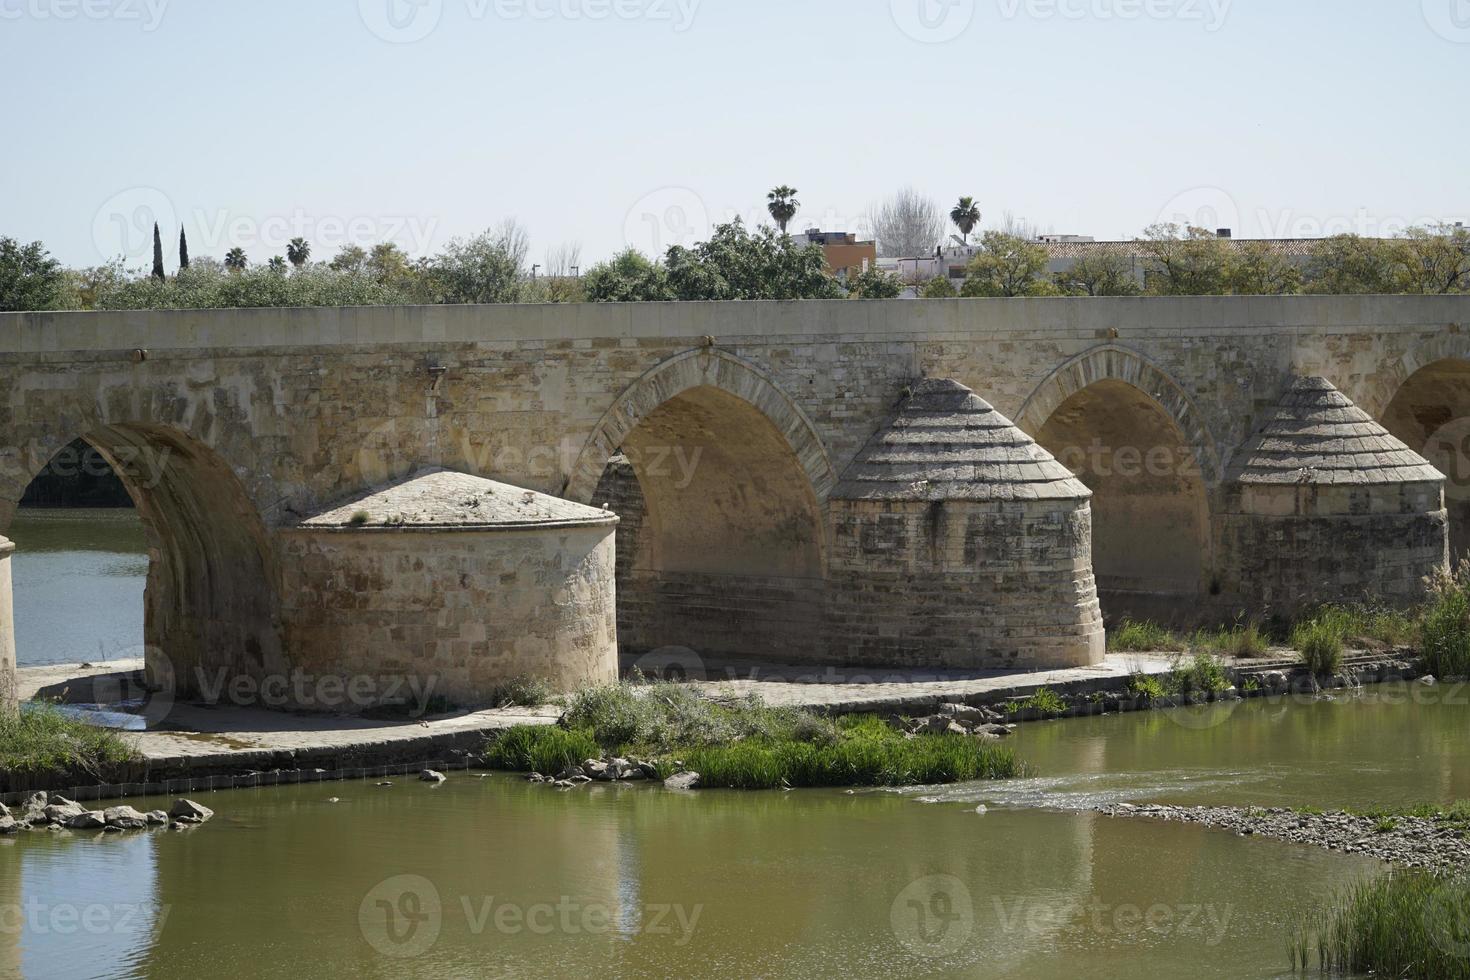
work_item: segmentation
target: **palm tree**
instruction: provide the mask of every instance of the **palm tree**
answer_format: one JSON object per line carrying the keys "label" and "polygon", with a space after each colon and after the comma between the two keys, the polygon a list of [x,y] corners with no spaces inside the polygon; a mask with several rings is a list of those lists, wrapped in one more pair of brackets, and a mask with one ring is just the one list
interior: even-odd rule
{"label": "palm tree", "polygon": [[242,247],[234,247],[229,250],[226,255],[224,260],[224,264],[227,269],[232,272],[239,272],[245,270],[248,264],[248,259]]}
{"label": "palm tree", "polygon": [[296,237],[287,244],[287,257],[292,265],[299,269],[309,260],[311,249],[310,245],[304,238]]}
{"label": "palm tree", "polygon": [[956,206],[950,213],[951,220],[959,229],[963,237],[964,244],[968,244],[968,236],[980,222],[981,214],[972,196],[962,196]]}
{"label": "palm tree", "polygon": [[785,233],[789,222],[796,214],[800,206],[799,202],[796,198],[797,190],[786,185],[782,185],[772,190],[768,195],[768,210],[783,234]]}
{"label": "palm tree", "polygon": [[268,263],[268,267],[272,272],[279,273],[283,273],[286,271],[287,263],[286,259],[279,255],[271,257]]}

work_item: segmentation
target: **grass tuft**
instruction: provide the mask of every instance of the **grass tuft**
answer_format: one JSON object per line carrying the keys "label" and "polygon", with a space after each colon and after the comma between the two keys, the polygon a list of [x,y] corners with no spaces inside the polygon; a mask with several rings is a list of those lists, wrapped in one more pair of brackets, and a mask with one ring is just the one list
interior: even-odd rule
{"label": "grass tuft", "polygon": [[1293,970],[1306,973],[1315,965],[1321,972],[1342,975],[1366,975],[1429,980],[1470,980],[1470,882],[1419,872],[1395,872],[1352,886],[1339,896],[1336,907],[1308,918],[1298,928],[1288,947]]}
{"label": "grass tuft", "polygon": [[[1422,649],[1429,671],[1437,676],[1444,677],[1470,675],[1470,581],[1466,580],[1470,573],[1464,569],[1454,576],[1445,576],[1432,582],[1431,598],[1425,611],[1422,628]],[[1470,561],[1465,567],[1470,570]]]}
{"label": "grass tuft", "polygon": [[1313,617],[1298,623],[1292,630],[1291,642],[1298,652],[1303,664],[1317,676],[1324,676],[1338,673],[1342,670],[1344,642],[1353,624],[1353,616],[1341,607],[1328,607],[1321,610]]}
{"label": "grass tuft", "polygon": [[1155,622],[1124,619],[1116,629],[1108,633],[1107,648],[1113,652],[1180,652],[1187,647],[1177,635]]}
{"label": "grass tuft", "polygon": [[101,777],[110,767],[136,761],[140,755],[117,732],[87,724],[68,716],[51,703],[27,704],[19,713],[0,712],[0,771],[30,774],[81,772]]}

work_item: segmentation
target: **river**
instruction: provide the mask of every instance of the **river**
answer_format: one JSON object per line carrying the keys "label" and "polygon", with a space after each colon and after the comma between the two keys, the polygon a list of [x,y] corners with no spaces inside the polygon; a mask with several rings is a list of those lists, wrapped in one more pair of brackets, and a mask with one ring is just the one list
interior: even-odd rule
{"label": "river", "polygon": [[[834,977],[1273,977],[1285,974],[1287,937],[1298,918],[1349,882],[1382,869],[1367,859],[1189,826],[1102,818],[1087,808],[1114,800],[1359,807],[1470,798],[1470,706],[1448,684],[1431,693],[1401,685],[1304,704],[1251,703],[1022,725],[1014,745],[1036,772],[1025,780],[901,791],[669,792],[654,786],[598,784],[566,793],[504,775],[455,774],[439,787],[402,779],[219,793],[201,798],[220,815],[193,831],[113,836],[34,832],[0,840],[0,976],[125,977],[767,976]],[[33,571],[70,584],[129,583],[136,605],[138,559],[110,531],[86,538],[107,547],[45,550],[44,541],[65,544],[65,521],[30,513],[18,525],[17,594]],[[119,634],[113,616],[90,618],[111,632],[89,636],[79,620],[57,615],[60,642],[43,643],[46,620],[32,609],[31,635],[43,650],[94,648]]]}

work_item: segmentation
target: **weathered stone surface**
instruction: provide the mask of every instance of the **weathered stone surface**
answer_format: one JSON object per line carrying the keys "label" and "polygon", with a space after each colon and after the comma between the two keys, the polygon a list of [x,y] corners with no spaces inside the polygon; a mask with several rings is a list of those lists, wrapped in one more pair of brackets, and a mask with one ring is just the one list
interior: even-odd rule
{"label": "weathered stone surface", "polygon": [[146,828],[150,822],[147,815],[129,806],[119,806],[106,809],[103,813],[104,818],[107,825],[127,830]]}
{"label": "weathered stone surface", "polygon": [[[284,545],[285,527],[429,465],[476,473],[579,502],[591,501],[609,460],[624,449],[648,505],[626,613],[629,646],[640,651],[676,644],[704,651],[816,662],[921,666],[936,646],[962,644],[1014,661],[1021,653],[988,635],[944,638],[922,635],[959,597],[927,582],[917,592],[934,598],[906,624],[876,616],[835,634],[829,621],[896,604],[906,586],[883,543],[926,520],[900,507],[870,520],[873,567],[885,577],[829,615],[833,578],[846,568],[828,506],[836,481],[917,377],[959,378],[1037,440],[1054,417],[1080,411],[1076,433],[1096,432],[1087,422],[1153,405],[1193,468],[1188,490],[1166,500],[1144,485],[1125,511],[1148,521],[1150,540],[1184,540],[1190,551],[1167,613],[1235,612],[1254,599],[1230,593],[1248,583],[1220,545],[1229,514],[1223,470],[1279,400],[1284,369],[1324,377],[1430,463],[1455,459],[1457,441],[1439,430],[1467,416],[1470,297],[1301,296],[868,302],[527,306],[0,315],[0,427],[14,452],[0,455],[0,532],[4,532],[27,485],[55,452],[82,435],[121,463],[147,520],[183,546],[150,571],[146,642],[171,660],[186,698],[221,667],[258,681],[305,666],[321,674],[358,673],[362,664],[297,657],[293,645],[330,652],[328,636],[298,639],[295,615],[329,633],[310,608],[289,606],[300,585],[346,600],[334,577],[372,579],[353,558]],[[1038,516],[1022,524],[1044,554],[1113,514],[1102,501],[1054,529]],[[1140,579],[1110,561],[1129,540],[1102,535],[1092,557],[1117,594],[1157,587],[1175,571]],[[1335,567],[1310,570],[1328,591],[1381,560],[1373,549],[1342,548]],[[446,603],[441,622],[409,621],[397,643],[416,656],[464,613]],[[1024,570],[1001,584],[1019,591],[1052,586],[1078,596],[1090,588],[1082,568],[1026,581]],[[407,582],[417,555],[402,553],[368,570]],[[1450,500],[1451,527],[1470,526],[1470,500]],[[1009,622],[1010,639],[1057,623]],[[397,610],[360,610],[387,631]],[[1296,542],[1264,536],[1258,543],[1289,553]],[[421,592],[430,607],[459,587]],[[1390,552],[1396,575],[1413,561]],[[337,649],[363,650],[356,634]]]}
{"label": "weathered stone surface", "polygon": [[1407,602],[1422,596],[1424,579],[1449,569],[1449,538],[1443,474],[1381,426],[1322,377],[1296,378],[1259,432],[1246,444],[1226,486],[1222,530],[1221,578],[1224,591],[1247,598],[1253,607],[1286,614],[1327,601],[1370,597]]}
{"label": "weathered stone surface", "polygon": [[681,772],[673,775],[664,780],[664,787],[675,790],[692,790],[698,788],[700,784],[700,774],[696,772]]}
{"label": "weathered stone surface", "polygon": [[[288,553],[302,562],[287,582],[290,645],[305,662],[320,665],[321,673],[344,673],[344,686],[353,674],[411,678],[412,688],[465,708],[488,704],[507,681],[534,677],[562,691],[615,680],[617,668],[614,584],[614,514],[462,473],[433,470],[310,518],[284,536]],[[377,687],[384,695],[396,686],[385,682]]]}
{"label": "weathered stone surface", "polygon": [[69,817],[65,824],[68,829],[79,830],[99,830],[108,827],[108,822],[103,812],[83,810]]}
{"label": "weathered stone surface", "polygon": [[175,801],[168,814],[172,820],[202,822],[209,820],[214,816],[214,811],[191,800],[185,799]]}
{"label": "weathered stone surface", "polygon": [[168,812],[161,810],[149,811],[145,816],[148,824],[153,825],[168,825],[170,818]]}
{"label": "weathered stone surface", "polygon": [[86,811],[85,807],[77,803],[63,799],[60,803],[54,802],[46,806],[43,811],[45,818],[48,822],[64,824],[71,818]]}
{"label": "weathered stone surface", "polygon": [[1083,666],[1100,662],[1104,653],[1103,625],[1091,571],[1089,490],[1028,436],[968,388],[950,379],[923,379],[908,390],[896,414],[869,441],[844,474],[829,503],[833,526],[832,585],[828,607],[828,631],[856,663],[920,663],[948,667],[1013,668]]}
{"label": "weathered stone surface", "polygon": [[426,770],[421,771],[419,778],[421,782],[438,783],[446,782],[446,777],[443,773],[433,770]]}

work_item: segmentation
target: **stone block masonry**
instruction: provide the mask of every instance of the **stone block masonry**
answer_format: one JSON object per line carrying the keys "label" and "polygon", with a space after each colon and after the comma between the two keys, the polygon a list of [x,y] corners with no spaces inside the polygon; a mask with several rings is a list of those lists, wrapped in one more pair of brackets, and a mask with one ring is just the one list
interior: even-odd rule
{"label": "stone block masonry", "polygon": [[[1287,530],[1248,520],[1227,472],[1297,376],[1321,377],[1408,448],[1450,477],[1465,472],[1451,426],[1470,415],[1470,296],[1295,296],[169,311],[0,315],[0,534],[34,476],[77,437],[95,445],[123,476],[150,533],[147,640],[179,664],[261,675],[299,666],[303,575],[329,576],[310,587],[339,590],[324,554],[304,554],[295,529],[308,517],[434,466],[588,504],[619,449],[637,475],[646,507],[624,620],[644,604],[626,639],[767,652],[784,642],[786,658],[949,657],[962,629],[939,612],[968,575],[1005,598],[989,625],[964,628],[975,655],[1010,657],[997,629],[1066,631],[1011,604],[1046,580],[1085,637],[1074,655],[1087,658],[1098,634],[1086,620],[1093,574],[1108,617],[1110,595],[1151,593],[1182,616],[1256,603],[1253,566]],[[833,496],[841,477],[923,378],[949,378],[968,388],[1078,475],[1091,498],[1049,517],[1025,501],[941,508],[932,534],[970,536],[974,565],[921,564],[915,549],[906,570],[894,570],[889,525],[919,519],[908,506]],[[1305,551],[1279,548],[1278,571],[1313,568],[1283,588],[1306,601],[1338,593],[1312,584],[1328,559],[1358,584],[1389,590],[1435,548],[1435,508],[1408,489],[1374,497],[1362,525],[1407,515],[1411,554],[1395,557],[1387,524],[1334,551],[1335,513]],[[1006,522],[1026,545],[1015,570],[982,545]],[[892,590],[891,617],[844,636],[836,624],[879,614],[864,593]],[[1470,493],[1450,492],[1444,511],[1451,530],[1470,525]],[[1066,557],[1062,543],[1087,520],[1093,528],[1091,556]],[[851,532],[874,544],[868,567],[854,567]],[[900,596],[934,614],[899,614]],[[1398,570],[1381,580],[1370,569],[1385,562]]]}

